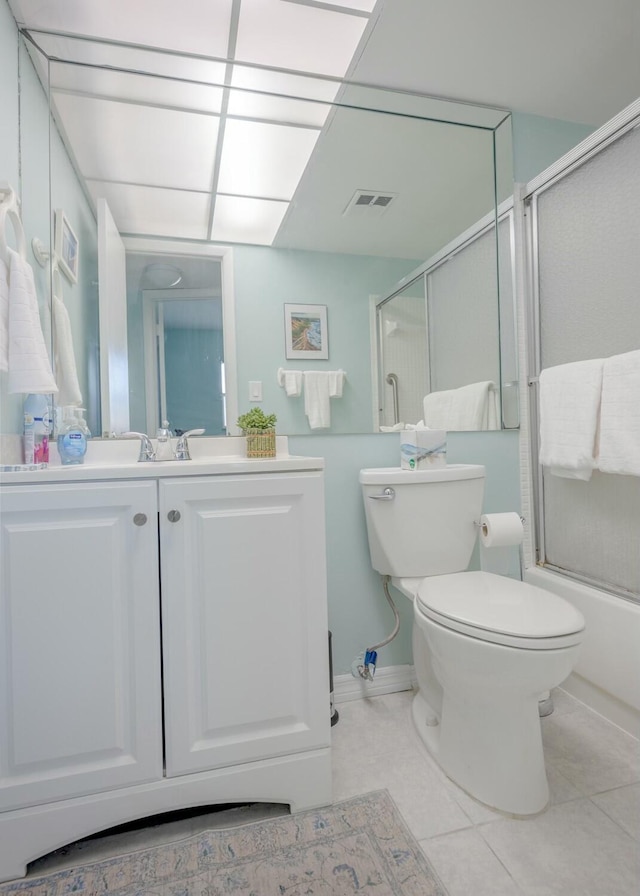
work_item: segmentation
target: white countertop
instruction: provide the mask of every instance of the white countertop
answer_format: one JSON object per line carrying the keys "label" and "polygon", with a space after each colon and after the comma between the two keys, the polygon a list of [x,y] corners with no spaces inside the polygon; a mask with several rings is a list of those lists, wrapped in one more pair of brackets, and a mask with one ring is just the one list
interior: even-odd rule
{"label": "white countertop", "polygon": [[61,465],[55,443],[50,446],[50,463],[46,469],[5,471],[0,472],[0,482],[5,485],[12,485],[109,480],[163,478],[171,477],[303,472],[324,469],[324,458],[288,455],[288,437],[280,436],[277,440],[276,458],[248,458],[244,456],[245,440],[241,437],[193,437],[189,439],[191,461],[171,461],[137,462],[140,443],[137,439],[89,440],[84,464]]}

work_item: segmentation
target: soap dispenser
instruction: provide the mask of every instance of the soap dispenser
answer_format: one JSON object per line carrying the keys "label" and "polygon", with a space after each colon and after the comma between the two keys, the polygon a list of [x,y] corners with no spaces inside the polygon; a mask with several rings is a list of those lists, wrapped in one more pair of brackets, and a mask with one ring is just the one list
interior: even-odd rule
{"label": "soap dispenser", "polygon": [[87,449],[87,440],[91,435],[83,416],[83,409],[72,407],[64,407],[62,411],[63,421],[57,440],[57,445],[62,465],[83,464]]}
{"label": "soap dispenser", "polygon": [[174,459],[173,452],[171,446],[171,438],[172,434],[169,428],[169,422],[164,420],[161,427],[157,431],[156,438],[157,436],[156,461],[165,461]]}

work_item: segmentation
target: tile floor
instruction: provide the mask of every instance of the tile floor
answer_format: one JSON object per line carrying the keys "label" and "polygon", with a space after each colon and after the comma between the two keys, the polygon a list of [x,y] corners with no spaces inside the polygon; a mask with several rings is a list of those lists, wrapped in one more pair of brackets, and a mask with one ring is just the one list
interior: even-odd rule
{"label": "tile floor", "polygon": [[[339,704],[340,722],[332,729],[335,802],[386,787],[451,896],[628,896],[640,894],[640,743],[560,690],[554,692],[555,712],[542,721],[552,805],[540,816],[526,820],[509,819],[475,802],[442,774],[415,733],[410,715],[411,691]],[[280,806],[249,807],[221,811],[84,842],[33,863],[29,877],[190,835],[202,829],[243,823],[286,811]]]}
{"label": "tile floor", "polygon": [[334,799],[338,801],[379,787],[387,789],[451,896],[634,896],[640,892],[640,743],[559,689],[554,692],[554,713],[541,720],[552,805],[539,816],[525,820],[508,818],[477,803],[444,776],[415,733],[410,715],[411,691],[338,705],[340,720],[333,730]]}

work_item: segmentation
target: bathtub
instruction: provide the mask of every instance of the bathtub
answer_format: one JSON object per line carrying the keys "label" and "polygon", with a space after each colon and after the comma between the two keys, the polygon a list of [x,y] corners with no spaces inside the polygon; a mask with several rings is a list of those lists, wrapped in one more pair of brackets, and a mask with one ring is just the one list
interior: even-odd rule
{"label": "bathtub", "polygon": [[583,613],[586,623],[586,630],[578,661],[573,672],[563,684],[562,688],[593,709],[634,736],[640,739],[640,605],[631,602],[541,568],[527,568],[524,574],[525,581],[553,592],[566,599]]}

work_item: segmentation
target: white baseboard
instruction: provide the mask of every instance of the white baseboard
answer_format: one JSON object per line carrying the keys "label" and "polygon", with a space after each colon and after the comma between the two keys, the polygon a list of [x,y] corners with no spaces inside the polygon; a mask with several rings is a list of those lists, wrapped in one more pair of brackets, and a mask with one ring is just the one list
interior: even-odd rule
{"label": "white baseboard", "polygon": [[403,665],[378,668],[375,673],[373,681],[369,682],[359,678],[355,678],[350,674],[343,674],[334,677],[334,703],[341,703],[363,698],[412,689],[416,682],[413,665]]}

